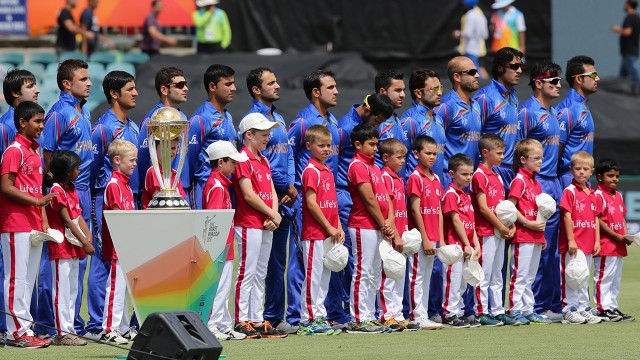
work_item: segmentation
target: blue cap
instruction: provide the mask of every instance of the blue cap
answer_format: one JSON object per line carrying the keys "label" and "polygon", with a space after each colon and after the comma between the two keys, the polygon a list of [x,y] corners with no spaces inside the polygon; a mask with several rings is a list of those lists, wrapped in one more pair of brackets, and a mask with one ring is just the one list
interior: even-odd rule
{"label": "blue cap", "polygon": [[468,7],[471,8],[475,7],[479,2],[479,0],[463,0],[463,4]]}

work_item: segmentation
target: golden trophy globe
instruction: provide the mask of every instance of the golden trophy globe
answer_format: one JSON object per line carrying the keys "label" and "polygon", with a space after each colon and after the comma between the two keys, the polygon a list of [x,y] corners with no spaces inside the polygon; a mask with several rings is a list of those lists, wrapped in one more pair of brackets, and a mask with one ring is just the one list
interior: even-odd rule
{"label": "golden trophy globe", "polygon": [[[154,112],[150,120],[147,121],[147,141],[151,160],[154,171],[161,189],[153,198],[148,205],[147,209],[171,210],[182,209],[190,209],[188,202],[183,198],[177,189],[178,182],[183,168],[187,152],[187,139],[189,124],[187,120],[183,118],[181,114],[177,109],[170,107],[162,107]],[[172,183],[172,164],[171,153],[172,143],[177,140],[178,141],[177,150],[179,160],[174,179]],[[160,161],[163,165],[161,168]]]}

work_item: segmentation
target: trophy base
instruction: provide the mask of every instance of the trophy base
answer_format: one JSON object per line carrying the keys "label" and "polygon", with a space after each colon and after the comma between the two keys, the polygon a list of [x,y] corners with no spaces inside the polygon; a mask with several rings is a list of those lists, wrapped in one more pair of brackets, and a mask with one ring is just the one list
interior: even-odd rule
{"label": "trophy base", "polygon": [[188,203],[176,190],[170,191],[165,191],[163,190],[154,197],[150,202],[147,207],[147,209],[152,210],[189,210],[191,209]]}

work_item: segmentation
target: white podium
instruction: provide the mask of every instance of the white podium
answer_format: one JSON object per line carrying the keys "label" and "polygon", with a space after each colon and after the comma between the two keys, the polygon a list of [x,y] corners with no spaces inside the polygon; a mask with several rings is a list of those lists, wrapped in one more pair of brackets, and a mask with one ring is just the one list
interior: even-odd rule
{"label": "white podium", "polygon": [[128,285],[134,308],[141,324],[152,312],[165,311],[190,310],[199,314],[203,321],[207,323],[228,250],[226,243],[235,210],[155,210],[113,211],[105,210],[104,215]]}

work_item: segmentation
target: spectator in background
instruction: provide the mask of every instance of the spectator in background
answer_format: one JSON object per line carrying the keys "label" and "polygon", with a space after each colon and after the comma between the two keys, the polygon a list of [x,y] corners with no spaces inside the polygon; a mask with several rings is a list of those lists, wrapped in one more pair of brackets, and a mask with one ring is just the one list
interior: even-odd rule
{"label": "spectator in background", "polygon": [[524,54],[526,49],[525,42],[525,34],[526,28],[524,16],[521,12],[511,5],[515,0],[495,0],[492,5],[492,9],[496,10],[491,17],[491,27],[492,41],[491,48],[494,53],[502,48],[509,47],[519,50]]}
{"label": "spectator in background", "polygon": [[224,10],[220,9],[215,5],[219,4],[219,0],[196,0],[196,6],[199,8],[194,12],[192,16],[196,29],[196,44],[198,53],[204,53],[208,54],[220,52],[224,52],[229,46],[231,41],[231,30],[227,15]]}
{"label": "spectator in background", "polygon": [[97,17],[94,12],[98,5],[100,0],[88,0],[87,6],[83,11],[80,17],[80,26],[83,31],[93,33],[93,40],[83,35],[81,46],[81,51],[88,56],[99,49],[99,41],[102,41],[106,47],[111,48],[115,45],[112,41],[103,35],[100,34],[100,28]]}
{"label": "spectator in background", "polygon": [[640,84],[640,79],[635,64],[638,58],[639,52],[640,30],[640,17],[637,12],[638,0],[626,0],[624,9],[627,14],[623,21],[622,27],[617,25],[612,26],[612,31],[620,34],[620,52],[622,56],[622,61],[620,71],[620,77],[631,78],[636,84]]}
{"label": "spectator in background", "polygon": [[141,44],[141,51],[149,55],[150,57],[159,54],[161,42],[167,43],[168,45],[173,46],[177,45],[177,41],[175,38],[165,35],[161,31],[158,16],[163,8],[163,4],[162,0],[152,0],[151,4],[152,8],[150,13],[145,18],[143,26],[143,38]]}
{"label": "spectator in background", "polygon": [[77,49],[76,40],[76,34],[81,34],[85,38],[93,40],[96,35],[92,32],[84,30],[76,24],[71,11],[77,6],[77,0],[66,0],[65,7],[59,11],[57,19],[57,37],[55,45],[56,54],[59,56],[62,52],[69,51],[74,51]]}
{"label": "spectator in background", "polygon": [[460,44],[458,48],[459,53],[471,59],[479,70],[480,78],[487,78],[488,76],[486,69],[480,65],[479,58],[486,56],[486,49],[485,40],[488,39],[488,26],[486,17],[478,5],[479,0],[463,0],[465,12],[461,19],[461,29],[453,31],[453,37],[460,40]]}

